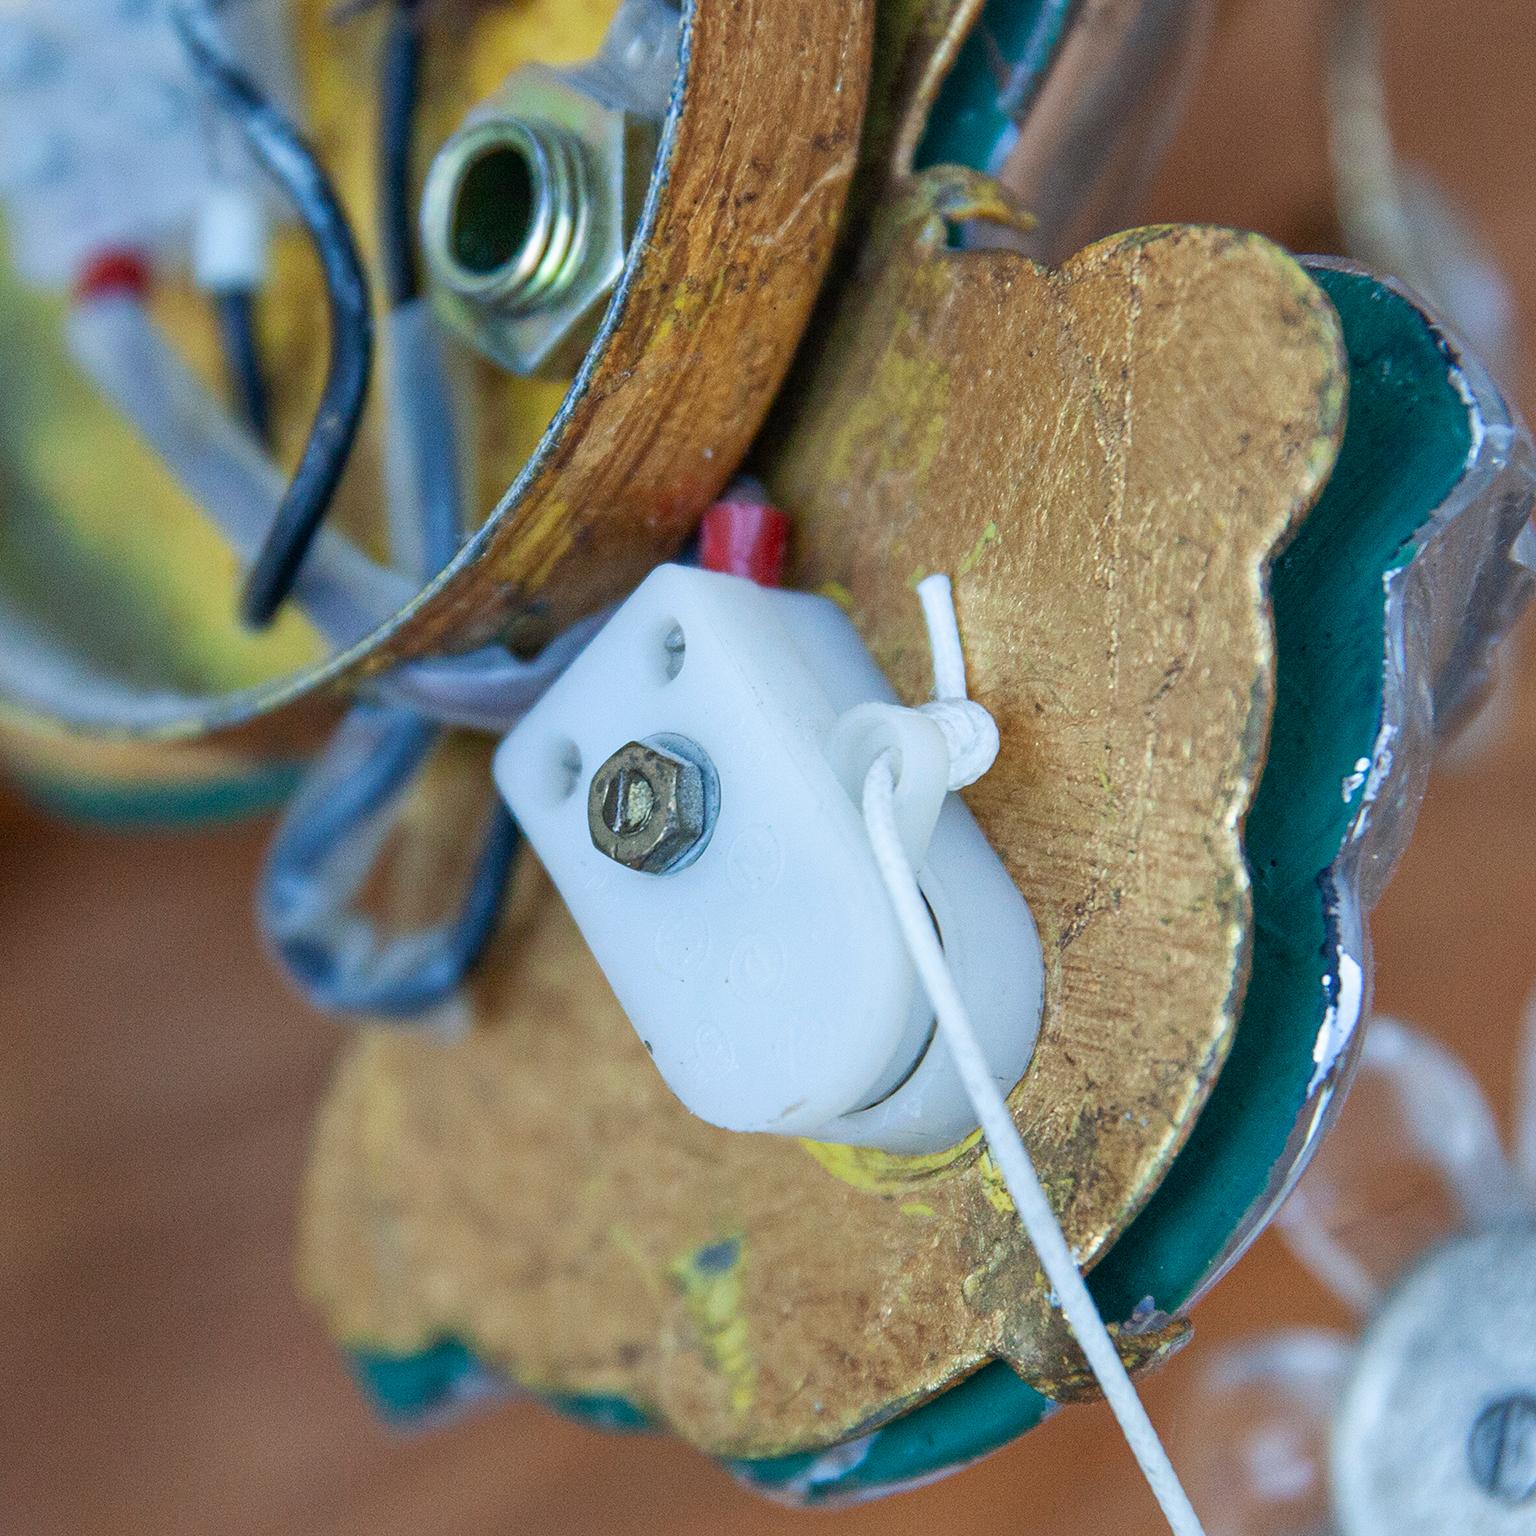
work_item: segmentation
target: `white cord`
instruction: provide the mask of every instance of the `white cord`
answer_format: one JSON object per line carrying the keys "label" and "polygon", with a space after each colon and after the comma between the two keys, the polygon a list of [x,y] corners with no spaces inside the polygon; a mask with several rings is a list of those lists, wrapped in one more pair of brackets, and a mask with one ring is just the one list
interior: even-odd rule
{"label": "white cord", "polygon": [[936,722],[944,736],[950,757],[949,790],[958,790],[974,784],[991,768],[1000,750],[1000,737],[997,725],[988,711],[968,697],[964,651],[949,577],[937,573],[924,579],[916,587],[929,637],[934,675],[934,701],[921,707],[920,712]]}
{"label": "white cord", "polygon": [[934,697],[940,700],[968,700],[966,665],[951,581],[947,574],[931,574],[919,582],[916,588],[929,638],[934,678]]}
{"label": "white cord", "polygon": [[[1039,1262],[1174,1536],[1204,1536],[1202,1528],[1084,1280],[977,1037],[899,835],[895,812],[897,753],[887,749],[869,769],[863,789],[863,811],[874,855],[917,971],[993,1157]],[[930,578],[918,587],[935,652],[935,691],[942,697],[965,697],[964,659],[947,578]]]}

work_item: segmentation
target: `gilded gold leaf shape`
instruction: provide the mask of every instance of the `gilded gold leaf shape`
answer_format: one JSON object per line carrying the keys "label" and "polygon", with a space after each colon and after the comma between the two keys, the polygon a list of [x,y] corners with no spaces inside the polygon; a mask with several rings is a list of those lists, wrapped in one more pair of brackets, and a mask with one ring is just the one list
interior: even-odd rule
{"label": "gilded gold leaf shape", "polygon": [[[953,172],[914,183],[880,222],[770,465],[775,495],[797,520],[798,584],[839,593],[904,696],[917,701],[930,683],[912,579],[937,570],[954,576],[974,689],[1000,721],[1004,756],[968,799],[1032,906],[1047,955],[1047,997],[1039,1048],[1012,1103],[1073,1244],[1090,1262],[1144,1201],[1183,1140],[1224,1056],[1245,982],[1249,901],[1238,831],[1262,762],[1273,678],[1265,567],[1327,479],[1342,425],[1344,373],[1336,315],[1294,261],[1260,238],[1211,229],[1149,229],[1098,244],[1052,274],[1006,252],[951,250],[948,221],[983,203]],[[452,1334],[510,1376],[546,1392],[623,1396],[714,1453],[753,1457],[840,1441],[916,1404],[996,1356],[1045,1389],[1073,1390],[1077,1374],[1028,1247],[974,1142],[949,1156],[910,1160],[716,1131],[672,1100],[558,902],[533,870],[474,996],[478,1028],[456,1045],[376,1033],[350,1049],[321,1125],[307,1203],[304,1275],[340,1338],[403,1351]]]}

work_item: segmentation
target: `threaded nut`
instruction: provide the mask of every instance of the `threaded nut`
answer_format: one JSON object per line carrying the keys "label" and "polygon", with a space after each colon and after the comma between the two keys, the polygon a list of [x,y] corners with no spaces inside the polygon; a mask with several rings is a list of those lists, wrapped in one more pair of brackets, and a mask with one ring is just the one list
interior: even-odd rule
{"label": "threaded nut", "polygon": [[626,868],[657,875],[673,872],[697,855],[708,840],[713,818],[711,777],[701,764],[708,761],[690,742],[688,755],[652,744],[631,741],[612,755],[594,774],[588,793],[588,825],[593,844],[601,852]]}
{"label": "threaded nut", "polygon": [[520,314],[556,299],[568,289],[584,257],[592,194],[583,145],[574,134],[549,121],[498,115],[469,127],[449,141],[435,161],[424,194],[424,225],[434,270],[445,286],[466,300]]}
{"label": "threaded nut", "polygon": [[428,175],[421,208],[422,239],[439,311],[466,339],[514,373],[566,378],[574,373],[622,276],[630,242],[650,178],[659,131],[655,123],[593,100],[577,82],[541,65],[520,69],[439,149]]}

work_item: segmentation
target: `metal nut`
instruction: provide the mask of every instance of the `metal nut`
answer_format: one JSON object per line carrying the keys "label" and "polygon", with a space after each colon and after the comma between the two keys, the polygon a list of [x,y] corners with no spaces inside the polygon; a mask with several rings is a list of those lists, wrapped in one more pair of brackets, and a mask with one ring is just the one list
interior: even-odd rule
{"label": "metal nut", "polygon": [[594,846],[608,857],[630,869],[657,875],[673,872],[699,852],[708,839],[712,823],[711,786],[702,751],[688,743],[688,756],[653,744],[630,742],[612,755],[594,774],[588,794],[588,824]]}
{"label": "metal nut", "polygon": [[591,343],[622,274],[651,174],[658,141],[658,124],[629,111],[600,104],[572,78],[538,64],[520,69],[442,146],[429,172],[423,197],[422,234],[439,311],[471,343],[515,373],[571,377]]}

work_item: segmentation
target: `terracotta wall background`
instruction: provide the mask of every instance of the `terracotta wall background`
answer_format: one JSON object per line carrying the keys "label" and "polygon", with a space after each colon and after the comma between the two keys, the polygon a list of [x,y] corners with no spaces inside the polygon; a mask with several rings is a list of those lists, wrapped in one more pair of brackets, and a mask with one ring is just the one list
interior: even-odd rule
{"label": "terracotta wall background", "polygon": [[[923,1492],[839,1517],[794,1515],[754,1501],[691,1451],[658,1439],[607,1439],[525,1406],[506,1406],[431,1438],[404,1441],[375,1426],[289,1280],[290,1238],[306,1133],[340,1034],[295,1003],[266,966],[249,919],[249,895],[267,830],[141,840],[86,834],[24,813],[0,826],[0,1528],[29,1536],[332,1533],[776,1533],[838,1529],[861,1536],[1001,1527],[1020,1534],[1154,1529],[1155,1515],[1104,1410],[1073,1410],[976,1470]],[[1514,1024],[1536,972],[1536,874],[1529,809],[1536,800],[1536,673],[1529,626],[1511,653],[1518,669],[1510,718],[1470,771],[1436,776],[1414,846],[1375,922],[1379,1005],[1456,1044],[1508,1114]],[[1188,119],[1145,213],[1254,226],[1300,249],[1332,246],[1319,83],[1317,0],[1252,0],[1228,8]],[[1522,304],[1526,358],[1535,358],[1536,121],[1528,106],[1536,49],[1527,0],[1487,0],[1475,9],[1431,0],[1389,0],[1391,75],[1401,143],[1458,194],[1513,278]],[[1269,1322],[1337,1321],[1324,1298],[1269,1238],[1197,1315],[1197,1344],[1149,1387],[1154,1416],[1171,1424],[1203,1350]],[[1527,365],[1512,393],[1531,408],[1533,379]]]}

